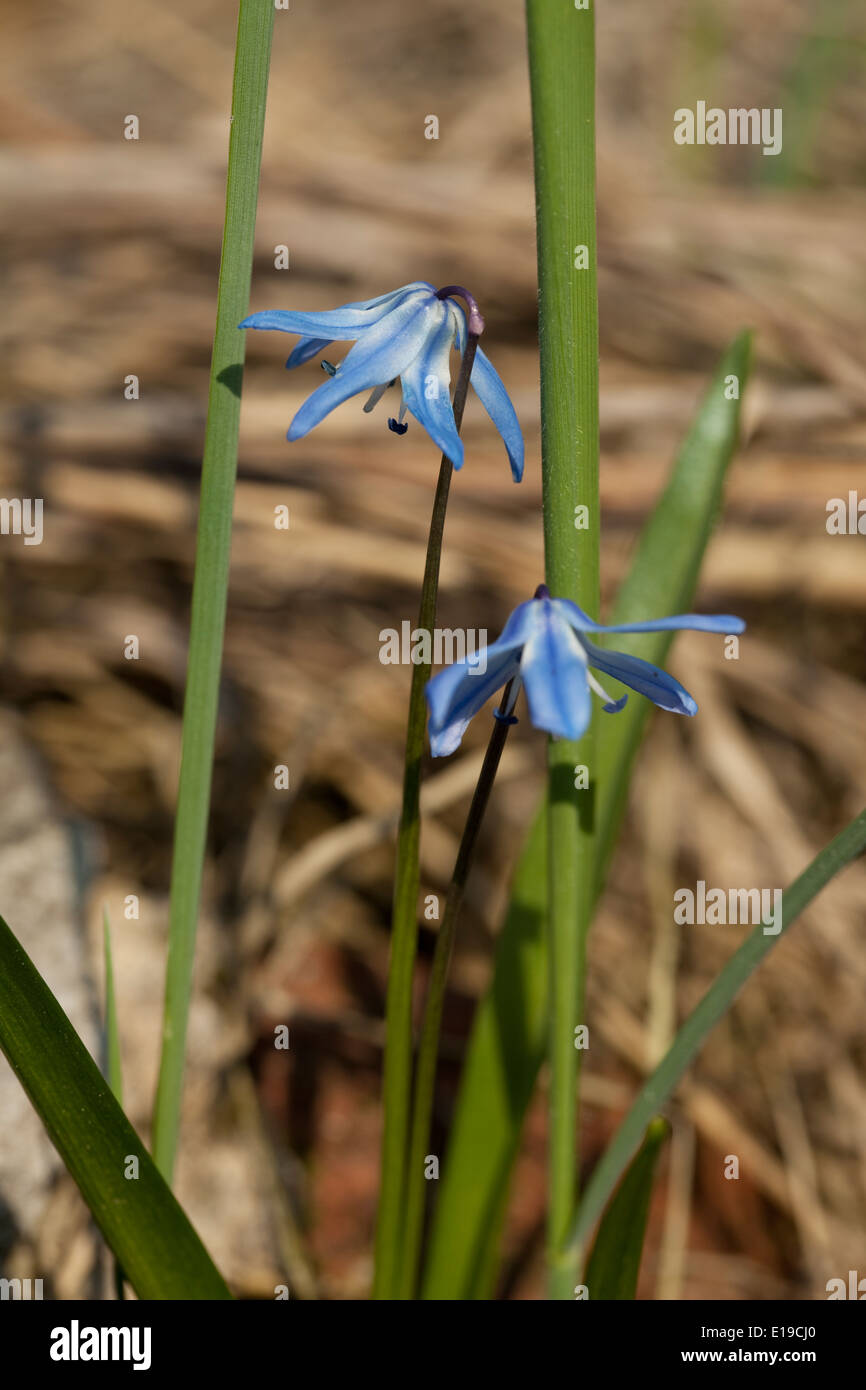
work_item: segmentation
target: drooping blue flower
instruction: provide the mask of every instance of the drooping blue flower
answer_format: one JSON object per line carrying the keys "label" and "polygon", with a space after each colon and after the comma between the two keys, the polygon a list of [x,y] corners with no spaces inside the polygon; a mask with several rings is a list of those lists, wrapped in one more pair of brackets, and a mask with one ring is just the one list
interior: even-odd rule
{"label": "drooping blue flower", "polygon": [[457,748],[471,719],[495,692],[512,682],[506,709],[496,711],[499,716],[509,718],[521,686],[525,688],[531,723],[557,737],[577,740],[583,735],[591,716],[590,690],[602,697],[605,711],[614,713],[624,708],[628,695],[615,700],[601,686],[589,667],[609,674],[667,711],[693,716],[697,711],[696,701],[674,678],[639,657],[605,650],[589,640],[588,633],[633,633],[688,629],[728,634],[741,633],[746,625],[738,617],[690,614],[608,627],[595,623],[574,602],[552,597],[542,584],[533,599],[518,606],[510,616],[499,639],[480,652],[441,671],[426,686],[431,750],[434,756],[447,756]]}
{"label": "drooping blue flower", "polygon": [[[340,403],[365,390],[373,392],[363,409],[370,412],[388,387],[402,380],[402,402],[396,419],[389,419],[390,429],[405,434],[407,410],[419,421],[457,470],[463,465],[464,449],[456,428],[450,394],[450,350],[464,351],[468,319],[463,309],[448,292],[460,288],[452,285],[439,292],[428,282],[417,281],[372,300],[348,303],[334,310],[315,313],[276,310],[257,313],[246,318],[239,327],[275,330],[303,335],[285,364],[290,369],[306,363],[335,341],[355,340],[355,344],[337,366],[321,362],[329,377],[303,404],[288,429],[288,440],[301,439]],[[506,446],[514,480],[521,481],[524,464],[523,440],[515,410],[495,369],[478,346],[470,381]]]}

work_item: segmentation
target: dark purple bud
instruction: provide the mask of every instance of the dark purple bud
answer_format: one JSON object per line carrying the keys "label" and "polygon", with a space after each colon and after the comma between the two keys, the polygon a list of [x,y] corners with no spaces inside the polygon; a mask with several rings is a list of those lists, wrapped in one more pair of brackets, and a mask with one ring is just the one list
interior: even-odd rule
{"label": "dark purple bud", "polygon": [[468,316],[468,333],[476,338],[480,336],[484,330],[485,324],[476,300],[464,287],[457,285],[449,285],[437,291],[437,298],[444,299],[450,297],[462,298],[465,302],[469,311]]}

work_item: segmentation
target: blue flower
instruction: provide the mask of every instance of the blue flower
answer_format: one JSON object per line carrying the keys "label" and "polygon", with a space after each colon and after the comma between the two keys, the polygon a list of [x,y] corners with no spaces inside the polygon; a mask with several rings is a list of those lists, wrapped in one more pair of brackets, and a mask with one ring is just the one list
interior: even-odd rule
{"label": "blue flower", "polygon": [[531,723],[557,737],[577,740],[583,735],[591,716],[590,689],[605,701],[604,710],[612,713],[621,710],[629,696],[614,700],[602,687],[589,668],[609,674],[667,711],[693,716],[698,708],[692,696],[669,675],[636,656],[608,651],[592,643],[586,633],[633,633],[685,629],[731,634],[743,632],[745,625],[739,617],[688,614],[630,624],[606,627],[592,621],[573,601],[553,598],[542,584],[533,599],[518,606],[510,616],[499,640],[480,652],[439,672],[426,686],[432,755],[447,756],[457,748],[471,719],[494,693],[512,681],[506,709],[496,711],[499,717],[510,717],[521,685],[525,686]]}
{"label": "blue flower", "polygon": [[[420,280],[377,298],[318,313],[273,310],[257,313],[245,319],[239,327],[277,330],[303,335],[285,364],[290,369],[306,363],[334,341],[355,340],[355,344],[338,366],[322,361],[329,378],[303,404],[289,427],[288,440],[301,439],[340,403],[365,390],[373,391],[364,408],[370,412],[389,386],[401,379],[403,398],[397,419],[387,422],[396,433],[405,433],[404,415],[410,411],[457,469],[462,466],[464,453],[455,423],[450,396],[450,355],[452,348],[464,352],[467,324],[465,311],[444,290],[438,293],[432,285]],[[515,481],[521,481],[524,464],[523,440],[516,413],[497,373],[479,346],[473,365],[470,381],[505,444]],[[484,321],[478,316],[479,332]]]}

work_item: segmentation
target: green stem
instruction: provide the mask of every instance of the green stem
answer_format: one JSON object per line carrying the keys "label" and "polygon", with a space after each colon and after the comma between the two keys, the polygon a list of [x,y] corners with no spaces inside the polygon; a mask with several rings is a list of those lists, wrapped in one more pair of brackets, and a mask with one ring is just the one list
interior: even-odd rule
{"label": "green stem", "polygon": [[[401,1298],[411,1299],[415,1296],[424,1220],[426,1187],[424,1172],[431,1127],[440,1032],[449,967],[467,880],[479,834],[511,723],[510,717],[503,715],[496,719],[470,806],[458,852],[434,952],[418,1054],[409,1156],[401,1279]],[[509,711],[510,682],[502,697],[501,710]]]}
{"label": "green stem", "polygon": [[[420,875],[420,785],[427,713],[424,689],[432,673],[430,664],[415,664],[412,671],[407,732],[401,817],[398,830],[389,974],[386,1007],[386,1031],[383,1090],[383,1128],[379,1208],[377,1218],[373,1298],[387,1300],[397,1295],[412,1071],[412,986],[417,944],[417,904]],[[440,563],[446,512],[453,467],[449,459],[442,455],[430,526],[417,629],[431,633],[435,627]],[[478,337],[469,331],[453,399],[455,424],[460,431]]]}
{"label": "green stem", "polygon": [[188,670],[183,714],[182,751],[175,826],[169,939],[161,1059],[153,1123],[153,1152],[160,1171],[171,1182],[178,1138],[186,1034],[207,828],[227,595],[245,337],[237,326],[248,310],[254,243],[255,220],[274,12],[273,0],[240,0],[232,104],[224,231],[203,460],[192,601]]}
{"label": "green stem", "polygon": [[[573,599],[594,617],[599,611],[598,364],[595,185],[594,15],[560,0],[527,0],[537,214],[542,427],[542,463],[546,580],[552,595]],[[575,1047],[574,1027],[584,1022],[586,936],[590,919],[594,853],[595,743],[592,725],[580,743],[560,741],[550,743],[548,809],[550,1033],[548,1256],[551,1298],[571,1298],[573,1281],[557,1256],[573,1220],[576,1197],[576,1143],[580,1052]],[[589,786],[576,790],[575,767],[588,767]]]}
{"label": "green stem", "polygon": [[866,809],[818,854],[808,867],[782,895],[780,932],[767,934],[760,924],[730,959],[678,1033],[669,1051],[646,1081],[587,1186],[578,1217],[574,1221],[564,1255],[569,1268],[577,1268],[586,1239],[642,1139],[647,1125],[672,1093],[717,1022],[722,1018],[753,971],[826,884],[841,870],[866,850]]}

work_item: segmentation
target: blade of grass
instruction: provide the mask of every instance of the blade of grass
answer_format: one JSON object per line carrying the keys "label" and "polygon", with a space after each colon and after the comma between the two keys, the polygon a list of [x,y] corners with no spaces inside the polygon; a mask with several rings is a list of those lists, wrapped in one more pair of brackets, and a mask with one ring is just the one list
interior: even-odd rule
{"label": "blade of grass", "polygon": [[[693,603],[704,555],[721,512],[725,477],[738,443],[742,398],[751,367],[751,333],[740,333],[723,357],[702,400],[696,419],[680,450],[669,483],[644,528],[629,571],[618,592],[609,620],[613,624],[637,621],[644,617],[687,611]],[[597,888],[600,892],[625,805],[632,766],[653,707],[648,700],[632,697],[617,716],[600,720],[598,740],[599,778]],[[638,654],[655,665],[663,665],[674,637],[669,632],[642,636],[627,634],[617,637],[617,650]]]}
{"label": "blade of grass", "polygon": [[649,1124],[643,1141],[605,1212],[596,1237],[584,1279],[590,1299],[594,1301],[603,1300],[629,1301],[635,1298],[654,1178],[661,1150],[669,1135],[670,1125],[665,1119],[658,1117]]}
{"label": "blade of grass", "polygon": [[[593,7],[579,9],[556,0],[526,0],[537,216],[542,437],[542,478],[546,582],[553,596],[571,599],[595,617],[599,611],[599,511],[598,334],[595,179],[595,52]],[[580,1052],[574,1046],[574,1029],[583,1020],[586,941],[594,858],[595,732],[592,723],[580,743],[550,739],[548,751],[548,930],[550,1005],[549,1057],[550,1069],[548,1160],[549,1177],[547,1238],[552,1298],[571,1298],[571,1289],[557,1282],[553,1257],[571,1223],[576,1195],[576,1144]],[[589,788],[576,790],[575,766],[589,767]]]}
{"label": "blade of grass", "polygon": [[[232,1297],[201,1242],[60,1005],[5,922],[0,917],[0,1044],[105,1238],[140,1299],[225,1300]],[[137,1162],[138,1177],[129,1176],[133,1158]]]}
{"label": "blade of grass", "polygon": [[[494,1288],[501,1219],[523,1122],[544,1053],[547,955],[544,937],[547,863],[541,813],[533,826],[515,876],[510,906],[497,946],[494,977],[477,1014],[468,1051],[433,1222],[423,1290],[425,1299],[487,1299]],[[721,361],[678,456],[665,491],[644,528],[630,570],[614,605],[611,621],[623,622],[690,609],[703,556],[721,505],[724,479],[737,442],[741,401],[750,371],[750,334],[739,334]],[[624,805],[630,772],[652,705],[634,696],[621,713],[600,720],[598,864],[607,864]],[[663,633],[645,637],[639,653],[662,665],[673,635]],[[728,400],[725,386],[735,376],[739,395]],[[600,891],[603,873],[596,872],[596,892]]]}
{"label": "blade of grass", "polygon": [[123,1103],[122,1070],[111,947],[109,916],[106,908],[103,919],[104,935],[105,996],[105,1025],[107,1076],[112,1093],[121,1107]]}
{"label": "blade of grass", "polygon": [[668,1052],[646,1081],[589,1182],[563,1258],[579,1260],[580,1251],[619,1178],[628,1163],[650,1118],[666,1102],[717,1022],[721,1019],[753,972],[807,906],[837,873],[866,851],[866,813],[865,809],[817,855],[806,869],[783,894],[780,931],[766,934],[760,924],[729,960],[678,1033]]}
{"label": "blade of grass", "polygon": [[[110,933],[110,923],[107,909],[104,909],[103,917],[104,939],[105,998],[104,1021],[107,1077],[112,1092],[119,1106],[123,1108],[122,1070]],[[125,1276],[119,1263],[115,1257],[113,1271],[115,1291],[118,1301],[125,1298],[124,1286]]]}
{"label": "blade of grass", "polygon": [[183,714],[181,762],[175,825],[169,937],[161,1057],[153,1124],[154,1157],[162,1173],[171,1183],[177,1147],[188,1015],[207,828],[227,596],[245,337],[237,326],[248,309],[256,212],[274,10],[273,0],[240,0],[233,90],[224,227],[202,472],[192,600],[188,667]]}

